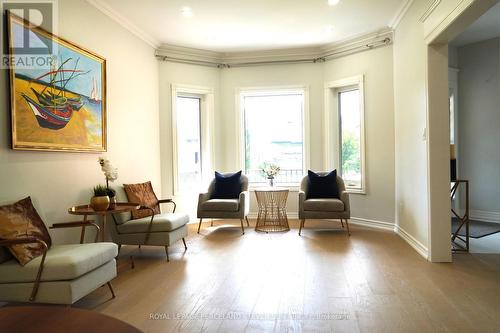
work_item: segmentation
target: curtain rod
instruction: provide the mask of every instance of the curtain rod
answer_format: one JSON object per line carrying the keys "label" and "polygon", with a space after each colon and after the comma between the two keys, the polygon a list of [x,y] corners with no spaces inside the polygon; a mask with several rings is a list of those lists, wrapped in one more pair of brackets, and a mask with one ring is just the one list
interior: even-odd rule
{"label": "curtain rod", "polygon": [[391,43],[391,38],[387,37],[382,40],[372,42],[368,44],[356,46],[348,49],[329,53],[320,57],[305,59],[274,60],[267,61],[263,61],[232,63],[213,62],[209,61],[185,59],[167,56],[157,55],[155,56],[160,60],[170,62],[189,64],[221,68],[244,67],[263,65],[286,64],[311,63],[325,62],[332,59],[334,57],[349,53],[380,47]]}

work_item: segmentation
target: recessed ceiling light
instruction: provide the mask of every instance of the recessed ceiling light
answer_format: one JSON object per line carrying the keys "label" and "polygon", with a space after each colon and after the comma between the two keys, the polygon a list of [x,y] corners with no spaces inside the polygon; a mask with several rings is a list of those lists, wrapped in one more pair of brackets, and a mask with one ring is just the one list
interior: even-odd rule
{"label": "recessed ceiling light", "polygon": [[328,0],[328,5],[332,6],[336,5],[341,1],[339,0]]}
{"label": "recessed ceiling light", "polygon": [[193,15],[192,9],[189,7],[183,7],[181,10],[182,15],[185,17],[192,17]]}

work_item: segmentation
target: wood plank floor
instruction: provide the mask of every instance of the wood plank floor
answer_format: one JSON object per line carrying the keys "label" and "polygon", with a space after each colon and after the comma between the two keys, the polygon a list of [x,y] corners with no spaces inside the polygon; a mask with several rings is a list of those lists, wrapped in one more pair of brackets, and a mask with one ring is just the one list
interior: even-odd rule
{"label": "wood plank floor", "polygon": [[433,264],[426,261],[394,233],[352,226],[350,237],[334,223],[308,221],[301,237],[297,234],[297,221],[290,221],[294,228],[288,233],[260,234],[249,228],[243,237],[240,232],[239,222],[219,221],[211,228],[209,223],[204,223],[200,236],[196,232],[197,225],[190,225],[187,253],[180,242],[170,248],[170,263],[166,262],[163,247],[123,247],[121,257],[125,259],[133,252],[136,266],[133,270],[122,263],[118,276],[113,282],[117,297],[110,301],[107,288],[100,288],[77,303],[75,307],[92,309],[125,321],[147,332],[427,332],[500,332],[500,255],[488,254],[479,255],[455,254],[453,264]]}

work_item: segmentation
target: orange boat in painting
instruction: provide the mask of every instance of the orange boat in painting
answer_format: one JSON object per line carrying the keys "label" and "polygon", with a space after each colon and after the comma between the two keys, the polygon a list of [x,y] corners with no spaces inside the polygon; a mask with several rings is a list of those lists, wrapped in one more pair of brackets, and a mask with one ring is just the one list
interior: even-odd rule
{"label": "orange boat in painting", "polygon": [[[64,128],[71,118],[74,111],[79,111],[84,104],[84,102],[81,96],[71,98],[66,95],[66,86],[69,81],[75,77],[88,73],[76,69],[78,63],[77,59],[74,69],[63,69],[64,65],[72,58],[69,58],[60,65],[59,68],[52,70],[32,80],[40,83],[42,78],[50,75],[50,83],[39,92],[32,88],[31,89],[38,101],[23,93],[22,96],[25,100],[34,114],[38,122],[41,127],[56,130]],[[66,73],[69,74],[67,78],[64,77]],[[63,84],[58,86],[55,84]]]}

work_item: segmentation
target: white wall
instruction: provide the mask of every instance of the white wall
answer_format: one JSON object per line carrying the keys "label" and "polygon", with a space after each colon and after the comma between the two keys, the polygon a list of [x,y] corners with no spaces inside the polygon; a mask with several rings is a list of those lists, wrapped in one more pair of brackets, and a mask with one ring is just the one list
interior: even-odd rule
{"label": "white wall", "polygon": [[[394,223],[394,148],[392,47],[389,46],[329,61],[325,63],[307,64],[296,64],[218,69],[181,64],[165,63],[160,64],[160,88],[162,167],[163,188],[165,193],[171,193],[172,186],[171,179],[171,108],[170,83],[190,84],[214,87],[216,103],[215,109],[216,149],[215,153],[216,169],[222,171],[235,171],[239,170],[236,124],[236,92],[239,88],[285,86],[307,86],[309,93],[310,135],[310,169],[322,170],[324,165],[323,148],[323,124],[324,86],[325,82],[361,74],[365,74],[365,96],[367,179],[367,195],[351,194],[352,215],[360,218],[390,223]],[[289,196],[287,209],[292,214],[297,212],[298,195],[295,189]],[[186,209],[191,209],[191,216],[198,196],[194,195],[190,198],[179,198]],[[254,195],[252,192],[252,213],[257,211]]]}
{"label": "white wall", "polygon": [[464,46],[458,48],[459,76],[458,84],[459,90],[459,123],[458,130],[460,142],[459,151],[459,178],[470,180],[470,210],[494,213],[500,213],[500,190],[496,181],[500,178],[500,156],[498,145],[500,138],[499,126],[500,122],[500,88],[499,83],[500,65],[500,37],[481,42]]}
{"label": "white wall", "polygon": [[[119,178],[116,185],[151,180],[156,190],[160,191],[160,168],[158,116],[158,63],[154,56],[154,49],[132,35],[109,18],[83,0],[59,0],[59,36],[86,48],[106,58],[107,64],[108,151],[106,155],[119,170]],[[0,120],[0,202],[5,203],[30,195],[47,225],[57,222],[76,220],[67,213],[67,209],[74,204],[87,204],[92,195],[91,188],[98,183],[103,183],[103,176],[97,162],[98,154],[86,153],[16,151],[10,150],[10,131],[9,84],[7,70],[2,70],[0,81],[0,104],[2,110]],[[75,232],[59,230],[51,233],[56,242],[78,241]]]}
{"label": "white wall", "polygon": [[414,1],[395,31],[394,56],[394,101],[395,123],[395,144],[396,214],[396,223],[405,233],[409,235],[427,251],[429,237],[428,222],[427,153],[425,137],[426,123],[426,75],[427,47],[424,41],[424,26],[417,21],[425,10],[426,1]]}
{"label": "white wall", "polygon": [[412,1],[410,8],[404,14],[395,31],[394,58],[394,82],[396,153],[396,221],[400,235],[424,256],[433,261],[451,261],[451,254],[449,242],[450,229],[449,170],[449,118],[447,105],[448,95],[448,42],[497,2],[499,0],[448,0],[427,2],[429,1]]}
{"label": "white wall", "polygon": [[[324,81],[333,81],[357,75],[364,74],[365,102],[366,185],[366,195],[358,194],[351,194],[352,216],[381,222],[394,223],[395,219],[395,174],[394,141],[393,66],[393,51],[391,46],[376,49],[368,52],[363,52],[324,63]],[[313,151],[315,155],[322,155],[315,147]]]}

